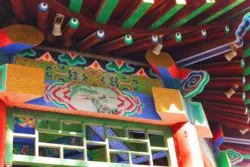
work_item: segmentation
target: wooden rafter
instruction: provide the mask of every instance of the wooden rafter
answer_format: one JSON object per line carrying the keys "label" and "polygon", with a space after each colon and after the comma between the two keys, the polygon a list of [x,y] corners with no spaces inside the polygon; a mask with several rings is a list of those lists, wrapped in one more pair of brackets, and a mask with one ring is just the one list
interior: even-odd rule
{"label": "wooden rafter", "polygon": [[124,22],[122,23],[122,27],[126,29],[132,28],[143,16],[149,9],[154,3],[154,0],[141,0],[137,3],[134,4],[136,5],[132,5],[131,8],[129,8],[128,12],[125,13],[122,18],[125,18]]}
{"label": "wooden rafter", "polygon": [[213,0],[199,0],[201,1],[190,2],[192,1],[187,1],[187,6],[180,11],[176,17],[173,17],[168,23],[167,21],[167,25],[173,28],[177,28],[182,26],[200,14],[215,4],[215,1]]}
{"label": "wooden rafter", "polygon": [[101,24],[106,24],[108,21],[111,15],[115,9],[119,2],[119,0],[102,0],[100,5],[99,6],[98,10],[97,10],[95,19],[96,21],[97,22]]}
{"label": "wooden rafter", "polygon": [[[219,1],[216,3],[209,9],[205,11],[198,16],[193,20],[193,24],[207,24],[224,14],[228,12],[241,3],[245,1],[243,0],[228,0],[224,1]],[[238,5],[235,5],[236,4]]]}
{"label": "wooden rafter", "polygon": [[179,1],[181,0],[173,0],[175,1],[170,1],[164,4],[166,6],[162,6],[165,7],[160,11],[159,10],[155,10],[155,14],[151,18],[151,26],[150,24],[149,29],[156,29],[160,27],[172,17],[177,13],[186,5],[186,1],[185,0]]}

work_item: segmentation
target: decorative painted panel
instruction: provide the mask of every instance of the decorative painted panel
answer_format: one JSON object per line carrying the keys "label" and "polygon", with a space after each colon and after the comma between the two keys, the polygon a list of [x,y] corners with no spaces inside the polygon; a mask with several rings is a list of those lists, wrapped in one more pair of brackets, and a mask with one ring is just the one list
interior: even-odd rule
{"label": "decorative painted panel", "polygon": [[[44,69],[45,73],[46,80],[52,80],[66,82],[74,81],[82,84],[100,87],[105,87],[107,88],[111,86],[115,87],[121,90],[125,90],[133,92],[140,92],[150,94],[152,93],[152,87],[162,87],[162,81],[158,79],[151,79],[147,77],[143,77],[139,76],[120,74],[123,72],[118,70],[115,65],[111,62],[107,65],[111,70],[111,66],[116,72],[119,71],[118,73],[106,72],[96,60],[92,65],[91,65],[84,68],[55,63],[52,61],[45,61],[33,60],[16,56],[13,63],[21,65],[36,67]],[[74,62],[68,61],[68,64],[74,64],[84,62],[87,60],[83,59],[79,59]],[[129,71],[133,67],[129,67],[127,64],[123,64],[125,71]],[[25,54],[32,55],[35,53],[32,51]],[[68,60],[67,58],[60,60]],[[145,72],[143,72],[145,75],[146,76]]]}
{"label": "decorative painted panel", "polygon": [[103,113],[116,115],[123,116],[128,116],[140,118],[144,118],[157,120],[161,120],[155,110],[154,105],[153,97],[145,94],[129,92],[130,91],[121,91],[118,89],[113,87],[107,88],[94,87],[72,82],[60,82],[46,81],[46,88],[44,96],[40,98],[29,101],[27,104],[34,104],[43,107],[53,107],[71,110]]}
{"label": "decorative painted panel", "polygon": [[42,50],[36,49],[29,49],[22,52],[15,54],[19,57],[25,57],[31,59],[40,60],[44,62],[52,62],[56,64],[64,64],[64,65],[81,67],[83,68],[92,67],[96,69],[101,69],[107,72],[115,72],[115,73],[131,75],[146,77],[146,78],[159,79],[158,75],[157,75],[152,71],[150,67],[143,67],[138,65],[132,64],[127,63],[122,60],[117,59],[115,60],[107,60],[85,57],[74,52],[47,52]]}

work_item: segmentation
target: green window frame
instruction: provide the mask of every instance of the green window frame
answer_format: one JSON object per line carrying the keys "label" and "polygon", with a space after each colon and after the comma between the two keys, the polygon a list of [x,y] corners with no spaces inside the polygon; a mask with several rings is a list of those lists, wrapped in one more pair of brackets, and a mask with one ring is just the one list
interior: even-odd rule
{"label": "green window frame", "polygon": [[[69,166],[76,167],[80,166],[93,167],[99,166],[106,167],[139,167],[154,166],[152,155],[152,152],[163,151],[167,153],[168,167],[174,167],[178,166],[177,163],[175,149],[171,129],[169,127],[140,124],[132,122],[119,121],[115,120],[99,119],[88,117],[83,117],[72,115],[61,114],[49,112],[31,111],[31,110],[12,108],[8,108],[7,124],[6,147],[6,156],[5,161],[9,164],[37,166]],[[41,142],[39,136],[40,134],[57,135],[62,135],[82,138],[83,143],[79,146],[51,143],[47,142]],[[14,117],[23,117],[24,116],[32,117],[35,121],[35,134],[14,133]],[[19,155],[13,153],[13,138],[22,138],[34,140],[34,155]],[[110,149],[109,140],[115,140],[123,142],[145,144],[146,146],[146,151],[140,152],[142,151]],[[89,144],[103,146],[105,153],[105,162],[89,161],[87,156],[89,151],[87,145]],[[92,141],[87,138],[86,127],[90,126],[101,126],[104,130],[104,141]],[[81,160],[64,159],[64,149],[75,150],[83,150],[83,156]],[[52,148],[60,150],[58,158],[44,157],[39,155],[39,151],[40,147]],[[110,156],[112,154],[128,154],[128,164],[112,163]],[[164,146],[153,146],[149,135],[156,132],[162,134],[164,141]],[[132,155],[141,156],[148,156],[149,161],[149,165],[141,165],[133,164]],[[122,129],[124,133],[125,137],[115,136],[110,136],[106,133],[108,128],[115,128]],[[130,130],[143,130],[146,139],[141,139],[131,138],[129,134]],[[58,122],[58,129],[44,128],[40,121],[42,120]],[[63,127],[66,122],[69,124],[77,124],[81,126],[81,131],[76,132],[68,131]]]}

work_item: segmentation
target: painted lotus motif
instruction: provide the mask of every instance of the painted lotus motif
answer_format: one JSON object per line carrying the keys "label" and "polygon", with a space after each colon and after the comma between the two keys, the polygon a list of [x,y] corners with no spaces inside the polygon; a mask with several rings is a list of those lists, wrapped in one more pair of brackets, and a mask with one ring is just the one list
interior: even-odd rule
{"label": "painted lotus motif", "polygon": [[64,84],[59,82],[49,85],[48,83],[46,86],[46,90],[44,98],[45,98],[45,101],[50,102],[59,107],[72,110],[76,110],[94,112],[105,113],[124,116],[139,114],[142,112],[142,104],[139,98],[135,96],[133,96],[128,93],[124,92],[112,87],[113,88],[107,89],[90,86],[79,84],[72,82]]}

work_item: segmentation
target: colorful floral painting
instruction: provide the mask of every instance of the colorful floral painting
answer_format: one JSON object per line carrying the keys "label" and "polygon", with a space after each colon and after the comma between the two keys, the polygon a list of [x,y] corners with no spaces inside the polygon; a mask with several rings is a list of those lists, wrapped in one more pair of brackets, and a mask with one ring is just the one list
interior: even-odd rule
{"label": "colorful floral painting", "polygon": [[77,110],[93,112],[105,113],[123,116],[128,116],[132,115],[141,114],[143,105],[138,97],[129,94],[112,87],[109,89],[100,88],[96,87],[83,85],[81,84],[77,84],[73,82],[66,83],[64,84],[60,82],[55,83],[46,85],[46,91],[44,97],[46,102],[50,102],[59,107],[72,110]]}

